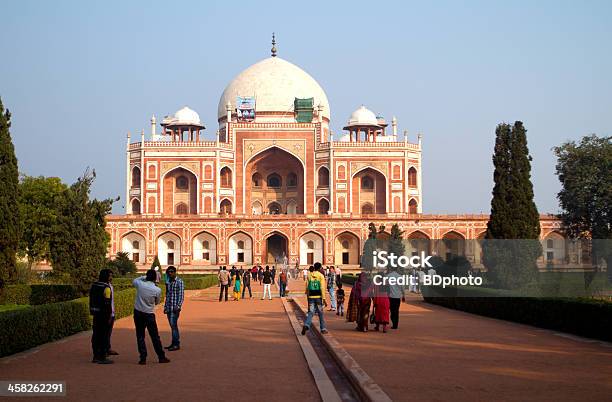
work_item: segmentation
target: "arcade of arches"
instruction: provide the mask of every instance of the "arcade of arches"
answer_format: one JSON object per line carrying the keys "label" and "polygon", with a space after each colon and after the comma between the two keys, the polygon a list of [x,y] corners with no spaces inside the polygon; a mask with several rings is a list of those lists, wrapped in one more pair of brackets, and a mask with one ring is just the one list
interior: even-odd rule
{"label": "arcade of arches", "polygon": [[[333,240],[327,241],[323,235],[313,230],[307,231],[293,238],[279,230],[273,229],[256,242],[251,231],[238,231],[228,235],[227,240],[219,240],[216,234],[203,230],[195,233],[188,239],[182,239],[177,232],[167,230],[156,236],[154,242],[149,243],[143,234],[130,230],[121,236],[116,250],[126,252],[133,261],[140,265],[150,264],[152,258],[157,255],[162,265],[181,265],[185,264],[200,267],[213,266],[217,264],[246,265],[257,264],[278,264],[286,260],[288,264],[310,265],[316,262],[357,267],[360,263],[361,255],[365,240],[360,239],[357,234],[351,231],[343,231],[334,235]],[[439,240],[431,239],[424,231],[414,230],[405,234],[406,255],[418,255],[422,253],[439,256],[445,260],[458,256],[464,256],[469,260],[474,268],[483,269],[481,244],[485,233],[483,229],[478,232],[476,240],[468,240],[460,231],[450,230],[445,232]],[[553,230],[548,232],[541,239],[543,253],[538,262],[541,269],[552,266],[573,266],[590,263],[589,247],[577,242],[566,240],[563,235]],[[385,248],[390,236],[388,232],[381,232],[377,234],[378,247]]]}

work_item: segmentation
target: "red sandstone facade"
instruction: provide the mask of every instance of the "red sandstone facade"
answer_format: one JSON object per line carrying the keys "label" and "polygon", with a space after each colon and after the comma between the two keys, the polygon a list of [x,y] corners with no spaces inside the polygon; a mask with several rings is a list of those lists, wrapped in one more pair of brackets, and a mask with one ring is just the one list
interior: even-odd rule
{"label": "red sandstone facade", "polygon": [[[397,222],[409,239],[476,239],[484,236],[488,215],[422,215],[421,137],[414,143],[397,139],[397,121],[393,118],[391,135],[386,133],[387,123],[363,107],[355,111],[345,128],[349,134],[335,140],[329,128],[329,104],[318,84],[294,66],[280,59],[269,58],[247,69],[228,86],[220,101],[216,141],[202,141],[200,133],[204,128],[195,112],[185,108],[162,121],[162,136],[157,135],[154,119],[151,142],[146,140],[143,133],[139,142],[126,144],[126,215],[108,217],[107,229],[111,237],[109,255],[126,250],[143,269],[158,255],[162,265],[175,264],[186,270],[206,270],[221,265],[247,265],[273,263],[286,256],[289,264],[307,265],[315,262],[356,267],[368,232],[368,223],[372,222],[389,230]],[[287,112],[284,101],[295,96],[301,95],[312,96],[318,104],[312,109],[312,122],[299,122],[295,111]],[[241,121],[231,100],[233,95],[251,95],[249,91],[265,94],[258,97],[255,121]],[[554,239],[562,244],[558,221],[552,217],[541,216],[542,240]],[[480,261],[479,251],[466,242],[465,255],[477,266]],[[552,245],[553,258],[565,258],[565,252]],[[284,81],[274,81],[282,74],[288,75]]]}

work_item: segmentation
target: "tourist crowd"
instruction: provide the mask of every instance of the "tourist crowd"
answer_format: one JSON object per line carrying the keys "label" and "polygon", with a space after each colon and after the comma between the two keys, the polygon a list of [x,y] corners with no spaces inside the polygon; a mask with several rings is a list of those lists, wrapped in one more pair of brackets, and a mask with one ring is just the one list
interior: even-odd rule
{"label": "tourist crowd", "polygon": [[[272,299],[272,285],[277,285],[280,298],[289,294],[289,279],[303,278],[308,305],[308,309],[302,330],[302,335],[306,334],[312,324],[314,315],[318,316],[321,334],[327,333],[324,312],[329,297],[329,311],[356,323],[356,330],[367,332],[370,325],[374,325],[374,330],[386,333],[390,323],[392,329],[398,329],[400,304],[405,298],[404,286],[396,284],[375,285],[370,274],[361,272],[354,283],[345,310],[345,292],[342,281],[342,271],[340,267],[329,266],[323,267],[321,263],[317,262],[301,271],[298,265],[289,269],[283,268],[278,273],[275,266],[254,266],[250,269],[221,266],[218,273],[219,302],[228,301],[230,288],[234,302],[244,298],[248,289],[249,298],[253,297],[251,282],[258,282],[263,286],[262,299]],[[171,330],[172,338],[170,345],[164,348],[161,342],[153,308],[161,302],[161,289],[156,285],[163,279],[160,270],[148,270],[144,276],[134,279],[132,283],[136,290],[133,317],[141,366],[146,364],[147,354],[144,331],[148,332],[160,363],[171,362],[165,355],[165,350],[172,351],[180,350],[180,336],[178,323],[184,299],[184,283],[178,276],[175,266],[168,266],[164,280],[166,289],[164,308]],[[94,363],[105,364],[114,363],[108,357],[119,354],[111,348],[111,336],[115,318],[114,301],[114,290],[112,284],[112,271],[104,268],[90,290],[90,311],[93,316],[92,346]],[[409,286],[409,291],[420,293],[419,283]],[[386,276],[399,278],[401,274],[391,269]]]}

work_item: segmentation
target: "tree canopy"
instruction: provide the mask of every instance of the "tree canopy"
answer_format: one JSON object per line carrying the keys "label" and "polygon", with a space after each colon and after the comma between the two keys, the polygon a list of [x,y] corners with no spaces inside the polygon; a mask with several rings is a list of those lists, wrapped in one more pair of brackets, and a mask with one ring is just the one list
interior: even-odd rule
{"label": "tree canopy", "polygon": [[59,274],[69,274],[75,283],[85,288],[97,278],[99,270],[106,265],[106,254],[109,241],[109,236],[105,229],[105,216],[110,212],[113,200],[109,199],[103,200],[89,199],[91,186],[95,178],[95,172],[87,170],[74,184],[64,191],[58,206],[59,215],[55,232],[50,242],[50,256],[54,271]]}
{"label": "tree canopy", "polygon": [[49,243],[56,230],[59,214],[58,208],[60,199],[68,188],[58,177],[36,177],[22,176],[20,183],[19,209],[22,227],[21,239],[19,250],[21,255],[27,256],[31,268],[32,263],[45,259],[49,261]]}
{"label": "tree canopy", "polygon": [[612,207],[612,137],[599,137],[593,134],[582,138],[578,144],[572,140],[552,149],[557,157],[556,173],[561,183],[562,188],[557,196],[563,211],[559,216],[563,222],[566,233],[572,238],[589,238],[593,240],[593,259],[596,264],[603,258],[607,263],[608,280],[612,283],[612,227],[611,223]]}

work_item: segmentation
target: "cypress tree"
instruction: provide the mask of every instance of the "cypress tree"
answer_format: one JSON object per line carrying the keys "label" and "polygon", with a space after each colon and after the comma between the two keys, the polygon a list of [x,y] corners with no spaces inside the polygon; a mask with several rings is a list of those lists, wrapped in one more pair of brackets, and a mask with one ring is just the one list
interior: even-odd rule
{"label": "cypress tree", "polygon": [[520,288],[537,277],[536,259],[541,253],[541,246],[538,239],[540,231],[539,215],[534,200],[533,187],[531,181],[531,159],[527,146],[526,131],[522,122],[516,121],[513,126],[505,123],[498,125],[493,159],[494,169],[494,183],[491,213],[483,246],[484,262],[488,270],[489,280],[497,286],[505,288]]}
{"label": "cypress tree", "polygon": [[17,161],[9,129],[11,124],[10,119],[11,115],[9,111],[5,109],[0,98],[0,289],[8,282],[12,282],[16,280],[16,255],[19,243],[20,233],[20,225],[18,200],[19,182]]}
{"label": "cypress tree", "polygon": [[496,132],[496,137],[493,157],[494,173],[494,185],[492,193],[491,210],[490,218],[487,224],[486,239],[500,239],[513,238],[513,230],[511,220],[511,214],[510,198],[509,194],[511,185],[510,180],[510,148],[511,126],[505,123],[497,125]]}
{"label": "cypress tree", "polygon": [[512,129],[510,149],[511,160],[510,161],[510,179],[511,183],[510,192],[510,209],[512,216],[512,225],[515,239],[539,239],[540,227],[539,214],[534,201],[534,197],[533,186],[531,180],[531,157],[527,145],[526,130],[521,121],[516,121]]}

